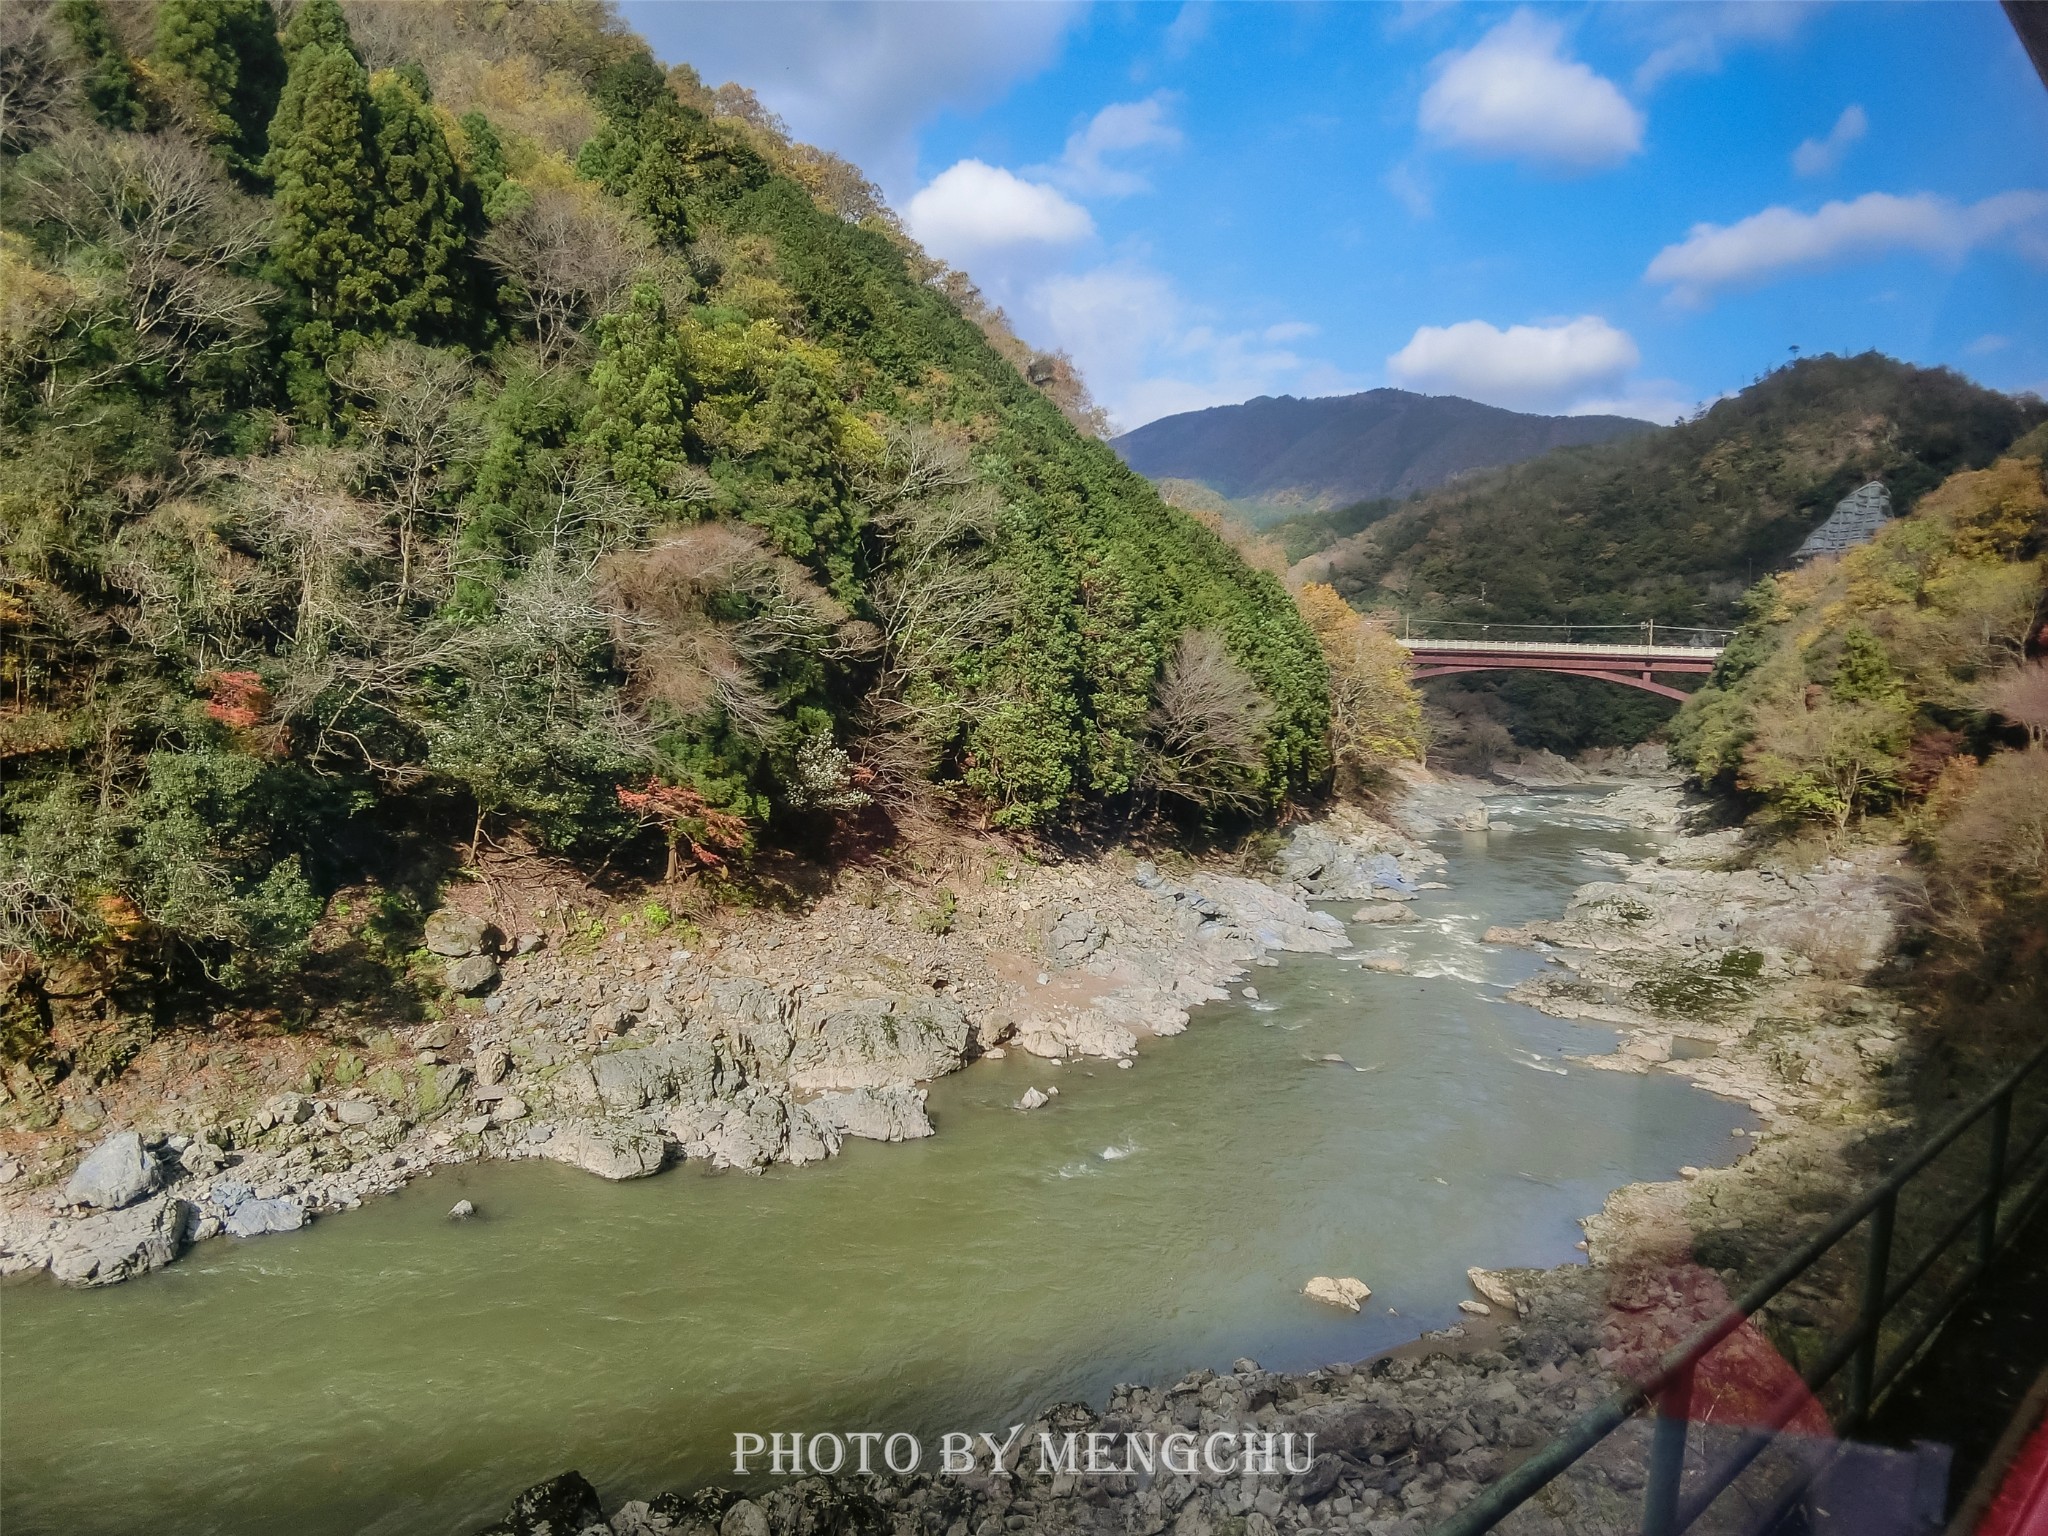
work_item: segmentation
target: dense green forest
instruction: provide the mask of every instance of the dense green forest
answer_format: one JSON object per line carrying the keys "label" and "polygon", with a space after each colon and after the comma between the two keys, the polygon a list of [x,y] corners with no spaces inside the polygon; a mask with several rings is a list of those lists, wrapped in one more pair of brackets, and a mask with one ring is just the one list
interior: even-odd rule
{"label": "dense green forest", "polygon": [[[1955,374],[1869,355],[1799,359],[1681,425],[1587,447],[1558,450],[1514,466],[1479,473],[1404,503],[1370,502],[1277,525],[1268,531],[1309,579],[1328,580],[1357,606],[1467,623],[1733,625],[1744,593],[1760,577],[1779,568],[1843,495],[1871,479],[1884,481],[1900,514],[1955,471],[1982,468],[2048,414],[2048,406],[1986,390]],[[1671,708],[1648,695],[1578,685],[1537,674],[1512,674],[1439,693],[1490,709],[1526,743],[1561,750],[1639,740],[1667,717]]]}
{"label": "dense green forest", "polygon": [[0,630],[0,951],[117,955],[133,969],[235,982],[291,970],[335,883],[423,846],[519,836],[581,859],[723,866],[764,837],[815,843],[849,819],[942,817],[1022,829],[1177,806],[1189,816],[1260,813],[1329,774],[1324,654],[1275,575],[1250,568],[1076,426],[1095,419],[1062,359],[1032,360],[967,284],[913,247],[854,168],[790,140],[744,91],[667,70],[599,4],[451,0],[394,4],[251,0],[19,0],[1,9]]}

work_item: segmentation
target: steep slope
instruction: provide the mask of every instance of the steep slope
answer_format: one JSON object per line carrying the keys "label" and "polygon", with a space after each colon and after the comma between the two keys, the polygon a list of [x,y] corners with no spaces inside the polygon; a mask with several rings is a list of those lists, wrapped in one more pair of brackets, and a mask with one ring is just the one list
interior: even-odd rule
{"label": "steep slope", "polygon": [[1453,396],[1426,396],[1396,389],[1378,389],[1354,395],[1311,399],[1260,397],[1244,403],[1166,417],[1114,439],[1112,444],[1132,467],[1152,479],[1194,480],[1268,518],[1290,508],[1325,510],[1368,499],[1402,497],[1429,490],[1471,470],[1517,462],[1559,447],[1596,443],[1649,430],[1650,424],[1615,416],[1551,417],[1509,411]]}
{"label": "steep slope", "polygon": [[298,2],[285,23],[267,0],[64,1],[7,7],[9,62],[19,77],[0,159],[0,272],[10,299],[0,359],[0,618],[8,702],[0,727],[0,955],[84,958],[205,988],[290,979],[337,883],[511,833],[596,867],[722,867],[766,835],[815,844],[843,820],[904,811],[1026,829],[1178,799],[1197,812],[1267,810],[1328,771],[1323,655],[1286,593],[1069,422],[1086,401],[1037,389],[952,296],[974,297],[908,242],[855,168],[788,140],[743,91],[668,71],[599,4]]}

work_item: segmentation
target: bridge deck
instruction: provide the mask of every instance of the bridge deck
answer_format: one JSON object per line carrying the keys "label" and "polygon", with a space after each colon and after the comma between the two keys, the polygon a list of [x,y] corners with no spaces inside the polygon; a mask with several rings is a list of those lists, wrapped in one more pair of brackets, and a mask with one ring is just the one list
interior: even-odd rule
{"label": "bridge deck", "polygon": [[1702,645],[1634,645],[1569,642],[1492,641],[1488,640],[1445,640],[1402,638],[1399,642],[1412,652],[1445,653],[1475,653],[1584,658],[1598,657],[1682,661],[1712,660],[1719,657],[1723,647]]}

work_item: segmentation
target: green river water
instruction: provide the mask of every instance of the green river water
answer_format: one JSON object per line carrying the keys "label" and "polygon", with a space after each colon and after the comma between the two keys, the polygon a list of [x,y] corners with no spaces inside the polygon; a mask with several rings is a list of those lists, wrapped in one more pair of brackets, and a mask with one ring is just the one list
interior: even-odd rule
{"label": "green river water", "polygon": [[[995,1432],[1060,1399],[1101,1399],[1116,1381],[1161,1381],[1247,1355],[1274,1369],[1358,1358],[1454,1320],[1466,1269],[1572,1262],[1577,1221],[1621,1183],[1731,1159],[1746,1112],[1671,1079],[1586,1071],[1559,1056],[1605,1048],[1611,1037],[1500,1000],[1541,959],[1477,942],[1485,926],[1557,914],[1573,886],[1603,874],[1587,850],[1647,851],[1651,838],[1584,814],[1582,798],[1555,792],[1494,802],[1496,832],[1447,837],[1450,889],[1422,893],[1414,928],[1353,931],[1363,948],[1402,950],[1410,975],[1365,972],[1354,957],[1292,957],[1248,977],[1264,997],[1199,1008],[1186,1035],[1149,1044],[1131,1071],[1009,1057],[933,1085],[934,1139],[898,1146],[853,1143],[831,1163],[756,1177],[682,1169],[618,1186],[548,1163],[444,1169],[403,1192],[282,1237],[207,1243],[167,1271],[104,1291],[68,1292],[40,1279],[0,1291],[0,1520],[9,1536],[460,1533],[494,1518],[517,1489],[574,1466],[613,1500],[721,1478],[739,1431]],[[1375,1292],[1355,1318],[1298,1294],[1311,1274],[1357,1275]],[[1029,1084],[1062,1088],[1051,1107],[1025,1115],[1008,1108]],[[461,1197],[480,1209],[466,1224],[444,1217]]]}

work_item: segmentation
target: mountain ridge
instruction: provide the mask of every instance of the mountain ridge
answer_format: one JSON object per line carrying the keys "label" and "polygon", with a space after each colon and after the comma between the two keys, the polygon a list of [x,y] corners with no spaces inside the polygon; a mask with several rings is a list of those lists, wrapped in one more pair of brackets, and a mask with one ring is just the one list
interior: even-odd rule
{"label": "mountain ridge", "polygon": [[1518,412],[1452,395],[1426,395],[1390,387],[1348,395],[1316,397],[1272,396],[1165,417],[1111,439],[1111,446],[1135,469],[1149,478],[1194,480],[1239,505],[1257,520],[1260,510],[1321,511],[1363,501],[1420,494],[1469,472],[1526,460],[1558,447],[1581,446],[1652,430],[1656,424],[1620,416],[1549,416]]}

